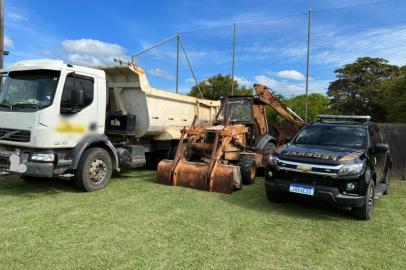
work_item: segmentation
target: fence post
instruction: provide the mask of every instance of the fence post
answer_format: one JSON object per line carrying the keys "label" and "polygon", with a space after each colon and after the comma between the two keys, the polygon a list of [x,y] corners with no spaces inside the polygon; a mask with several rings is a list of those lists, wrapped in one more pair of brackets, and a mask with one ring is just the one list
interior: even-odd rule
{"label": "fence post", "polygon": [[306,71],[306,91],[305,110],[305,122],[309,121],[308,120],[308,99],[309,81],[309,71],[310,53],[310,46],[311,28],[311,9],[309,9],[308,12],[308,27],[307,46],[307,52]]}
{"label": "fence post", "polygon": [[178,93],[179,85],[179,32],[177,32],[177,48],[176,65],[176,93]]}
{"label": "fence post", "polygon": [[234,85],[235,67],[235,58],[236,40],[236,22],[234,22],[233,25],[233,40],[232,57],[232,81],[231,91],[232,97],[234,94]]}

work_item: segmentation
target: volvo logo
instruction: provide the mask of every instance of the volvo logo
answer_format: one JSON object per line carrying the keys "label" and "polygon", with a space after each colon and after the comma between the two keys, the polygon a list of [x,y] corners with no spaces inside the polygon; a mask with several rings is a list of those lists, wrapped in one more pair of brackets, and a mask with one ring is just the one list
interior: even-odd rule
{"label": "volvo logo", "polygon": [[307,172],[312,170],[312,168],[308,166],[304,165],[298,165],[296,169],[299,170],[303,172]]}

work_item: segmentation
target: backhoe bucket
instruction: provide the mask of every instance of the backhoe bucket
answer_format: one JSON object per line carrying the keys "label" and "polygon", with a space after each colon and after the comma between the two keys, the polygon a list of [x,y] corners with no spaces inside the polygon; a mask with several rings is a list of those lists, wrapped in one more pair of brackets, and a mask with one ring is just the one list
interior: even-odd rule
{"label": "backhoe bucket", "polygon": [[173,161],[171,160],[163,160],[158,165],[157,178],[157,182],[162,184],[169,185],[187,187],[202,190],[230,194],[235,189],[239,189],[241,186],[241,182],[239,166],[225,165],[218,163],[214,166],[211,176],[208,177],[209,169],[209,165],[202,162],[189,162],[184,159],[180,159],[171,177],[171,173]]}

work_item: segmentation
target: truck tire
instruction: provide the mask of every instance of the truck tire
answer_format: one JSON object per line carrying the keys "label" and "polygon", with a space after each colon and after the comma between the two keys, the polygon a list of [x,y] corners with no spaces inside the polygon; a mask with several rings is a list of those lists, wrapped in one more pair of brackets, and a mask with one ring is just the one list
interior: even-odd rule
{"label": "truck tire", "polygon": [[372,218],[373,217],[373,213],[375,201],[375,185],[373,180],[371,179],[369,183],[365,197],[365,199],[364,204],[360,207],[353,207],[352,209],[352,213],[355,218],[362,220],[368,220]]}
{"label": "truck tire", "polygon": [[391,180],[391,169],[389,166],[385,175],[385,179],[384,183],[386,184],[386,188],[384,193],[382,194],[384,195],[388,195],[390,194]]}
{"label": "truck tire", "polygon": [[245,154],[241,154],[239,157],[239,162],[238,164],[240,168],[241,175],[241,179],[243,184],[248,185],[254,183],[256,175],[256,169],[257,171],[255,156],[253,155]]}
{"label": "truck tire", "polygon": [[270,186],[265,185],[266,193],[267,197],[270,202],[276,203],[280,203],[284,201],[283,193],[276,191],[269,187]]}
{"label": "truck tire", "polygon": [[83,191],[88,192],[99,190],[107,185],[111,178],[112,172],[112,162],[111,158],[109,154],[105,149],[96,147],[97,148],[90,148],[86,150],[81,158],[77,169],[75,173],[74,180],[77,188]]}

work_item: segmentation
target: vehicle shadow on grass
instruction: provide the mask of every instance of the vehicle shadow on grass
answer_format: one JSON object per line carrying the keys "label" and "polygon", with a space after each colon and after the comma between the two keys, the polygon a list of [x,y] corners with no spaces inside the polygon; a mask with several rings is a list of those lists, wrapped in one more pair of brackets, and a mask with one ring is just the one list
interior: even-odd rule
{"label": "vehicle shadow on grass", "polygon": [[73,181],[60,179],[59,178],[53,179],[40,178],[33,181],[25,181],[18,176],[14,175],[7,176],[0,176],[0,195],[22,196],[29,197],[34,197],[38,195],[54,195],[54,194],[70,192],[75,193],[80,192],[75,187]]}
{"label": "vehicle shadow on grass", "polygon": [[236,192],[228,196],[221,197],[222,200],[228,203],[247,209],[268,213],[274,215],[283,215],[296,217],[304,219],[317,220],[354,220],[349,210],[335,207],[327,203],[313,200],[306,200],[303,198],[295,196],[287,196],[282,203],[273,203],[268,200],[266,195],[263,181],[257,181],[253,186],[244,186],[243,189]]}

